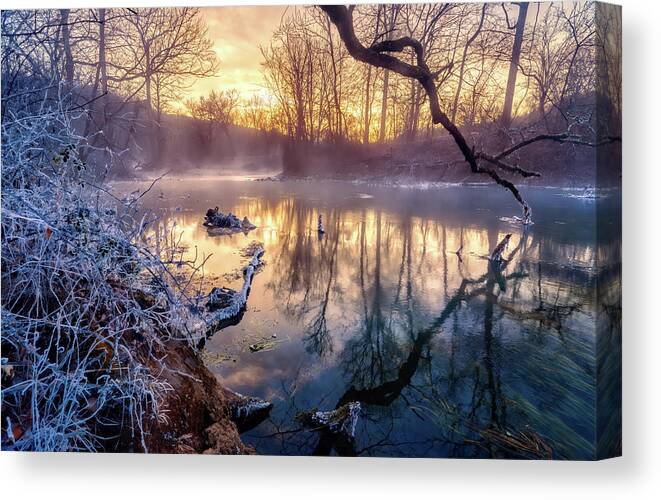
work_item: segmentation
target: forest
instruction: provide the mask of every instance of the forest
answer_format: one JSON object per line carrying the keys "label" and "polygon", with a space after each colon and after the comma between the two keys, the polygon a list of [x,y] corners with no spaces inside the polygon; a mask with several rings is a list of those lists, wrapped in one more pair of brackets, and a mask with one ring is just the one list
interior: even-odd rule
{"label": "forest", "polygon": [[[168,162],[183,170],[200,161],[212,164],[251,153],[275,154],[288,175],[391,175],[402,173],[439,180],[465,181],[467,162],[472,172],[482,168],[511,174],[544,184],[587,185],[594,176],[578,166],[596,151],[586,146],[619,140],[621,87],[615,75],[621,63],[611,19],[600,23],[592,2],[526,4],[472,4],[362,5],[348,10],[342,23],[352,26],[352,34],[362,46],[397,59],[398,65],[368,62],[352,53],[334,25],[336,18],[317,8],[287,8],[268,42],[260,46],[263,91],[248,95],[235,88],[211,91],[207,95],[187,96],[193,82],[225,71],[206,27],[204,12],[196,8],[131,10],[121,9],[25,11],[5,12],[4,91],[10,95],[29,77],[32,90],[45,89],[53,78],[75,89],[67,98],[86,112],[86,123],[79,123],[92,151],[107,151],[99,163],[115,162],[111,171],[116,176],[136,174],[134,169],[158,169]],[[475,162],[459,149],[446,124],[453,123],[475,150]],[[417,73],[425,67],[435,85],[432,98]],[[527,171],[546,174],[546,179],[511,169],[519,165]],[[547,165],[537,165],[533,158],[540,155],[551,156]],[[604,166],[604,180],[616,175]],[[448,120],[438,121],[439,110]]]}
{"label": "forest", "polygon": [[[251,321],[251,300],[261,308],[288,296],[273,324],[291,322],[291,330],[251,340],[243,351],[264,356],[291,335],[303,334],[307,355],[324,358],[332,352],[333,308],[358,280],[340,272],[360,265],[361,300],[375,310],[360,340],[347,341],[344,352],[368,350],[372,343],[392,346],[374,357],[378,362],[335,394],[338,404],[324,413],[309,397],[297,416],[286,415],[303,428],[324,429],[315,447],[302,443],[295,453],[358,454],[353,432],[363,405],[390,406],[427,370],[441,369],[426,357],[445,323],[454,320],[453,332],[462,332],[460,310],[484,322],[488,363],[477,373],[474,390],[490,391],[494,408],[487,410],[475,393],[470,416],[461,416],[461,397],[451,412],[464,429],[463,444],[414,449],[409,456],[435,455],[534,458],[589,456],[594,452],[580,424],[570,432],[580,445],[548,445],[571,434],[554,421],[549,440],[517,420],[515,429],[505,424],[509,399],[503,395],[490,356],[498,319],[493,307],[517,321],[523,336],[530,324],[558,334],[573,392],[586,393],[577,365],[589,364],[582,336],[568,340],[562,334],[592,312],[588,288],[603,275],[617,283],[613,270],[600,267],[599,257],[618,254],[620,247],[573,229],[561,234],[543,224],[556,215],[536,187],[572,189],[593,200],[621,182],[621,11],[591,2],[386,4],[279,8],[266,41],[245,40],[258,49],[258,85],[203,84],[240,70],[228,66],[218,22],[229,10],[191,7],[2,10],[2,448],[11,450],[260,453],[260,438],[243,438],[274,409],[273,394],[258,384],[244,387],[260,397],[245,396],[227,387],[208,361],[219,331],[236,336],[239,322]],[[436,255],[426,245],[443,233],[444,301],[431,305],[427,282],[417,275]],[[457,189],[437,198],[457,213],[441,215],[389,188],[410,184]],[[386,269],[390,245],[380,246],[395,227],[406,228],[391,245],[402,245],[401,268]],[[260,180],[244,188],[221,180],[212,194],[202,179],[238,173]],[[617,332],[617,286],[608,291],[608,330]],[[360,204],[393,198],[369,209],[344,201],[342,189],[330,182],[345,182]],[[483,202],[465,188],[487,189],[492,205],[470,214],[464,211]],[[284,416],[275,408],[269,438],[301,430],[282,430]],[[210,257],[214,251],[238,266],[231,277]],[[388,321],[384,310],[394,280],[397,290]],[[498,298],[528,285],[535,292],[513,295],[501,306]],[[437,311],[434,315],[413,313],[416,300]],[[373,289],[364,284],[367,265],[375,265]],[[567,205],[567,212],[584,221],[584,206]],[[175,179],[193,179],[195,186],[182,193]],[[434,393],[434,411],[453,406]],[[458,392],[471,385],[453,371]],[[308,193],[305,182],[320,182],[320,193]],[[424,251],[410,248],[420,230]],[[379,241],[373,263],[369,257],[371,240]],[[484,219],[489,210],[514,217]],[[491,416],[487,427],[478,421],[483,411]],[[513,306],[520,301],[532,309],[523,313]],[[338,269],[338,255],[353,255]],[[456,270],[448,271],[448,254],[456,261]],[[359,216],[360,235],[349,229]],[[354,356],[354,368],[369,358]],[[485,312],[470,308],[485,301]],[[512,236],[515,250],[504,253]]]}

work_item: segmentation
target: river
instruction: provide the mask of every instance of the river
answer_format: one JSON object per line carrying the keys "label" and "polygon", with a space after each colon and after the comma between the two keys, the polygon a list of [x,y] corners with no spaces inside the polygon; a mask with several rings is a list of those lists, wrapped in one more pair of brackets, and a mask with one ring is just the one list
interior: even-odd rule
{"label": "river", "polygon": [[[523,192],[533,208],[534,224],[526,229],[510,218],[521,211],[505,190],[492,186],[413,185],[393,187],[319,180],[282,182],[211,178],[160,181],[143,199],[145,206],[161,213],[175,228],[189,255],[208,258],[204,270],[211,283],[240,288],[241,250],[255,240],[264,244],[266,264],[255,277],[243,321],[217,333],[207,341],[204,357],[223,385],[239,392],[274,402],[270,418],[241,437],[261,454],[354,454],[364,456],[590,458],[595,454],[596,422],[597,318],[605,302],[618,300],[616,294],[594,292],[608,274],[606,261],[620,257],[618,192],[597,200],[578,197],[579,192],[547,188],[524,188]],[[348,400],[362,401],[354,443],[338,443],[302,425],[296,417],[299,412],[331,409]],[[205,209],[215,206],[251,220],[258,228],[245,235],[211,236],[202,225]],[[490,276],[487,256],[506,234],[513,234],[505,254],[510,260],[498,276]],[[315,228],[321,213],[326,231],[321,237]],[[613,329],[618,317],[606,317],[607,328]]]}

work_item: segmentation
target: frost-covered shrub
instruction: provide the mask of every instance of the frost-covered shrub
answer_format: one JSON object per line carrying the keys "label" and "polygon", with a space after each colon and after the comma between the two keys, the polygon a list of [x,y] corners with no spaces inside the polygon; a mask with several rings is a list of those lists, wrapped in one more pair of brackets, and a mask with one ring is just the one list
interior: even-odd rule
{"label": "frost-covered shrub", "polygon": [[2,142],[2,390],[2,449],[65,451],[107,449],[112,436],[131,434],[146,448],[142,435],[143,425],[148,419],[166,419],[161,402],[170,385],[159,379],[161,367],[155,353],[163,343],[175,336],[195,342],[187,328],[186,290],[178,288],[163,254],[176,255],[178,250],[143,236],[148,226],[146,219],[135,219],[136,207],[115,198],[99,179],[94,178],[84,160],[90,148],[75,130],[84,117],[60,89],[34,92],[3,101]]}

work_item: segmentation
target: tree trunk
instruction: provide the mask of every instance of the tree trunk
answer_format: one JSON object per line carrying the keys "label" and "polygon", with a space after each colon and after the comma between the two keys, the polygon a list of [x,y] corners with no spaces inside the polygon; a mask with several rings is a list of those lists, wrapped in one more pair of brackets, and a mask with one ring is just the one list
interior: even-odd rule
{"label": "tree trunk", "polygon": [[296,139],[299,141],[303,140],[305,133],[305,113],[302,92],[300,88],[297,88],[296,109]]}
{"label": "tree trunk", "polygon": [[65,79],[69,88],[72,87],[74,74],[74,65],[72,52],[70,42],[69,15],[69,9],[60,9],[60,23],[61,23],[63,47],[65,59]]}
{"label": "tree trunk", "polygon": [[333,84],[332,88],[334,105],[335,123],[335,134],[334,140],[339,140],[342,136],[342,113],[338,91],[338,73],[333,42],[330,27],[330,20],[329,23],[328,30],[329,34],[331,61],[333,73]]}
{"label": "tree trunk", "polygon": [[[405,132],[407,140],[410,141],[413,139],[413,126],[415,110],[416,92],[417,81],[412,78],[410,82],[409,97],[408,110],[406,118],[405,128]],[[415,55],[411,54],[411,64],[415,64]]]}
{"label": "tree trunk", "polygon": [[152,77],[150,55],[149,45],[146,45],[145,50],[145,58],[146,62],[145,71],[145,86],[146,98],[147,112],[150,119],[152,116]]}
{"label": "tree trunk", "polygon": [[[463,80],[465,71],[465,67],[468,51],[470,47],[480,33],[481,32],[485,16],[487,4],[483,4],[482,12],[479,24],[474,34],[469,39],[465,45],[463,51],[457,87],[454,98],[451,120],[454,122],[456,118],[459,100],[463,84]],[[510,103],[510,111],[511,109],[511,101]],[[517,66],[518,64],[518,57],[517,59]],[[527,10],[527,3],[526,8]]]}
{"label": "tree trunk", "polygon": [[379,142],[383,142],[385,138],[385,133],[387,113],[388,90],[389,80],[389,70],[384,68],[383,86],[383,90],[381,108],[381,114],[379,136]]}
{"label": "tree trunk", "polygon": [[108,90],[107,68],[106,57],[106,33],[105,29],[106,15],[106,9],[102,8],[99,11],[99,62],[100,74],[101,90],[102,94],[107,94]]}
{"label": "tree trunk", "polygon": [[411,140],[415,140],[418,130],[420,109],[421,91],[421,86],[416,84],[415,92],[414,97],[414,102],[410,134]]}
{"label": "tree trunk", "polygon": [[[384,68],[382,101],[381,106],[381,115],[379,135],[379,142],[383,142],[385,139],[386,126],[388,107],[389,77],[389,68]],[[392,40],[392,32],[394,28],[397,15],[397,10],[399,7],[395,5],[388,6],[382,4],[384,17],[383,22],[386,33],[386,40]],[[387,10],[388,8],[392,9],[390,19],[387,18],[388,13]]]}
{"label": "tree trunk", "polygon": [[515,36],[510,64],[508,79],[501,123],[505,127],[509,127],[511,120],[512,107],[517,75],[526,20],[528,7],[528,3],[519,3],[519,13],[516,26]]}
{"label": "tree trunk", "polygon": [[367,74],[365,92],[364,118],[363,141],[364,145],[369,143],[370,113],[370,98],[371,100],[370,94],[371,76],[372,66],[368,66],[367,70]]}

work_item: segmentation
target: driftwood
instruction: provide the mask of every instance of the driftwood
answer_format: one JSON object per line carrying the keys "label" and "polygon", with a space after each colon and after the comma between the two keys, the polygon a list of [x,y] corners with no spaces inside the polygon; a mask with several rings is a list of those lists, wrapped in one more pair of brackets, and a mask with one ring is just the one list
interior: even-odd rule
{"label": "driftwood", "polygon": [[232,324],[236,324],[241,318],[245,309],[253,277],[257,269],[263,264],[262,259],[264,254],[264,250],[262,246],[257,246],[253,249],[251,258],[249,262],[243,269],[243,287],[238,291],[224,287],[219,287],[213,288],[209,294],[205,305],[208,328],[207,332],[209,336],[218,330]]}
{"label": "driftwood", "polygon": [[355,435],[355,429],[361,409],[361,402],[349,402],[334,410],[330,411],[313,411],[301,413],[296,418],[305,425],[312,428],[329,432],[349,439],[353,439]]}
{"label": "driftwood", "polygon": [[248,220],[247,217],[240,219],[235,215],[230,212],[226,215],[219,211],[219,207],[215,207],[215,208],[207,210],[203,225],[207,227],[210,233],[220,235],[241,232],[247,233],[257,227]]}
{"label": "driftwood", "polygon": [[242,433],[252,429],[261,423],[268,417],[273,406],[271,402],[254,397],[246,396],[225,388],[225,394],[230,414],[230,418],[236,425],[240,433]]}

